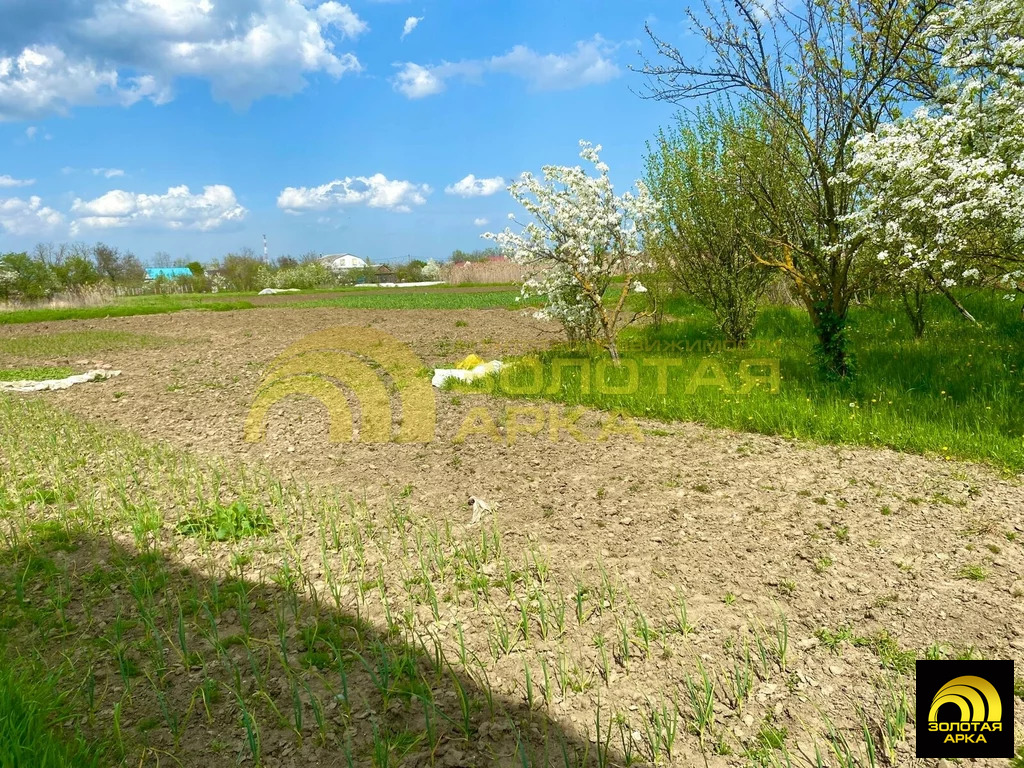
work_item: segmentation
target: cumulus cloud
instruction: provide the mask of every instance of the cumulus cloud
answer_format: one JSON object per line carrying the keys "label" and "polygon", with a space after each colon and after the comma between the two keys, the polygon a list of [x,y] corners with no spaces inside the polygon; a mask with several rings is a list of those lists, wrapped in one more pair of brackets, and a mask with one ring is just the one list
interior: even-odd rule
{"label": "cumulus cloud", "polygon": [[[161,101],[160,90],[151,76],[136,77],[121,81],[115,69],[98,65],[89,58],[79,60],[68,57],[61,49],[53,45],[25,47],[16,57],[0,57],[0,120],[24,119],[51,113],[65,114],[71,106],[93,104],[119,104],[127,106],[148,97],[157,102]],[[37,135],[34,130],[29,137],[33,138]]]}
{"label": "cumulus cloud", "polygon": [[106,178],[122,177],[126,174],[124,170],[115,168],[93,168],[91,170],[93,175],[101,175]]}
{"label": "cumulus cloud", "polygon": [[369,28],[349,6],[332,0],[317,4],[288,0],[235,0],[231,3],[197,0],[53,0],[45,15],[26,4],[0,34],[0,120],[26,119],[64,113],[77,106],[111,104],[130,105],[144,99],[160,104],[172,99],[174,81],[181,76],[208,80],[214,97],[240,108],[265,95],[293,93],[304,88],[308,74],[325,73],[336,78],[362,68],[354,54],[335,50],[340,39],[355,39]]}
{"label": "cumulus cloud", "polygon": [[414,63],[406,63],[396,76],[394,83],[395,88],[412,100],[439,93],[445,89],[444,76],[438,73],[438,68],[429,69]]}
{"label": "cumulus cloud", "polygon": [[277,206],[286,212],[297,213],[308,211],[322,211],[352,205],[363,205],[400,212],[409,212],[412,205],[423,205],[432,190],[429,185],[402,180],[391,180],[378,172],[372,176],[349,177],[338,179],[316,187],[288,187],[282,190],[277,201]]}
{"label": "cumulus cloud", "polygon": [[479,227],[483,227],[489,224],[489,220],[483,217],[475,218],[473,222],[475,226]]}
{"label": "cumulus cloud", "polygon": [[43,205],[41,198],[33,195],[26,200],[19,198],[0,199],[0,230],[15,236],[36,236],[50,234],[62,226],[64,222],[64,216],[52,208]]}
{"label": "cumulus cloud", "polygon": [[469,81],[479,81],[485,73],[508,74],[523,80],[534,90],[567,90],[606,82],[620,75],[621,70],[612,57],[616,47],[598,35],[591,40],[577,42],[574,50],[563,54],[541,54],[524,45],[516,46],[505,54],[485,59],[473,59],[427,66],[411,62],[396,65],[399,70],[392,82],[395,89],[411,99],[421,98],[443,92],[449,79],[459,78]]}
{"label": "cumulus cloud", "polygon": [[493,195],[505,187],[505,179],[501,176],[490,178],[476,178],[474,174],[470,174],[459,181],[445,188],[445,193],[465,197],[480,197]]}
{"label": "cumulus cloud", "polygon": [[35,179],[18,179],[5,174],[0,176],[0,188],[19,187],[29,186],[35,183]]}
{"label": "cumulus cloud", "polygon": [[248,211],[239,204],[231,187],[223,185],[205,186],[201,194],[193,194],[187,185],[168,188],[167,193],[150,195],[118,190],[113,190],[93,200],[75,199],[70,212],[76,216],[72,224],[73,231],[78,231],[84,228],[101,229],[131,227],[147,227],[186,230],[210,231],[243,220]]}
{"label": "cumulus cloud", "polygon": [[347,5],[343,5],[333,0],[329,0],[316,8],[316,18],[323,24],[332,24],[342,31],[347,37],[354,39],[368,30],[369,26]]}
{"label": "cumulus cloud", "polygon": [[401,37],[403,39],[413,31],[424,18],[425,17],[417,17],[411,16],[406,19],[403,26],[403,31]]}

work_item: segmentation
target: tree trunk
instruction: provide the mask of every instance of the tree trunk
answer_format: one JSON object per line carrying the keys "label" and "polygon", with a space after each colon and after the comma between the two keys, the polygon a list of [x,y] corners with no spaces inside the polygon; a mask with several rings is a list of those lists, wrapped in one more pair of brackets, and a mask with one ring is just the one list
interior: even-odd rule
{"label": "tree trunk", "polygon": [[924,303],[925,291],[918,282],[912,289],[901,286],[901,296],[907,316],[910,322],[916,339],[922,338],[925,327],[925,310]]}
{"label": "tree trunk", "polygon": [[847,307],[840,313],[835,311],[830,302],[814,302],[811,314],[818,340],[818,358],[823,371],[829,377],[844,379],[853,373],[853,361],[849,349],[849,338],[847,330]]}

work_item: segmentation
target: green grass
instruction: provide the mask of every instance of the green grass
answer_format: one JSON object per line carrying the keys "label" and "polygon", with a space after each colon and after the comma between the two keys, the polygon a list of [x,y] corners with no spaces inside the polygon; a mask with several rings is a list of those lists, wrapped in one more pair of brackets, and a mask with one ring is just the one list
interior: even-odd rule
{"label": "green grass", "polygon": [[255,306],[248,300],[229,300],[210,295],[183,294],[130,297],[124,297],[111,304],[87,307],[22,309],[0,312],[0,325],[6,325],[81,319],[94,319],[170,313],[183,310],[199,310],[222,311],[249,309]]}
{"label": "green grass", "polygon": [[391,291],[363,289],[332,298],[290,302],[277,305],[292,308],[308,308],[331,307],[357,309],[433,309],[448,310],[501,308],[513,309],[520,305],[518,301],[519,291],[514,289],[479,291],[438,290],[428,289],[398,289]]}
{"label": "green grass", "polygon": [[[858,373],[848,381],[825,380],[815,366],[813,333],[805,313],[798,308],[768,307],[761,312],[748,349],[726,349],[707,311],[682,299],[671,302],[672,323],[625,332],[620,340],[628,371],[606,370],[607,382],[626,384],[629,367],[637,370],[637,388],[626,394],[613,394],[594,381],[601,352],[589,356],[591,386],[588,394],[581,385],[579,366],[569,366],[558,381],[552,361],[568,353],[551,351],[540,357],[544,397],[567,403],[619,410],[638,416],[701,422],[714,426],[832,443],[867,445],[944,457],[986,461],[1011,471],[1024,469],[1024,334],[1018,307],[992,295],[978,294],[962,297],[981,325],[968,324],[941,298],[929,304],[931,321],[923,339],[914,339],[897,303],[885,300],[853,308],[849,323]],[[747,394],[736,393],[741,363],[757,358],[777,360],[781,377],[777,394],[760,385]],[[537,392],[526,384],[534,374],[524,368],[508,375],[504,393]],[[701,382],[688,393],[701,364],[706,381],[718,373],[728,381],[730,391]],[[664,395],[658,391],[659,367],[643,364],[653,358],[669,358]]]}
{"label": "green grass", "polygon": [[[494,290],[478,290],[483,286],[468,286],[471,290],[446,286],[394,289],[360,288],[352,286],[304,290],[294,294],[282,294],[295,300],[280,300],[263,308],[311,308],[332,307],[362,309],[466,309],[513,308],[517,306],[518,289],[505,286],[491,286]],[[184,310],[228,311],[258,308],[250,299],[255,293],[233,293],[214,294],[175,294],[122,297],[109,304],[89,307],[23,309],[0,312],[0,325],[7,325],[80,319],[95,319],[171,313]],[[303,295],[325,293],[337,294],[329,298],[301,299]]]}
{"label": "green grass", "polygon": [[51,379],[60,379],[65,378],[73,374],[73,369],[69,367],[21,367],[23,368],[0,369],[0,381],[6,382],[26,380],[31,381],[39,381]]}
{"label": "green grass", "polygon": [[18,768],[22,766],[34,768],[87,768],[107,765],[100,750],[90,746],[79,732],[72,730],[66,731],[59,726],[67,716],[65,701],[49,679],[38,680],[24,670],[0,660],[0,768]]}
{"label": "green grass", "polygon": [[969,564],[963,566],[958,572],[958,578],[975,581],[984,581],[987,577],[987,572],[982,566],[975,564]]}
{"label": "green grass", "polygon": [[37,334],[0,338],[0,356],[37,359],[70,358],[87,356],[99,353],[128,349],[154,348],[169,343],[168,339],[162,337],[118,331],[85,330],[83,331],[46,334]]}

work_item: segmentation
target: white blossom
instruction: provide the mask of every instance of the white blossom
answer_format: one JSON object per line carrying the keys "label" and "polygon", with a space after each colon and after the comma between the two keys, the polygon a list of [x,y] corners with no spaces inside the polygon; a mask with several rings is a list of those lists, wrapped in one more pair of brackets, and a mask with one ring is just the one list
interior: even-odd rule
{"label": "white blossom", "polygon": [[851,239],[865,239],[880,248],[879,258],[891,266],[897,278],[907,278],[918,272],[949,288],[960,279],[976,279],[985,273],[1020,291],[1020,273],[1009,266],[1024,261],[1024,5],[1018,0],[956,0],[940,17],[931,32],[942,53],[940,63],[950,75],[948,85],[939,91],[935,102],[917,109],[910,118],[888,123],[854,141],[851,171],[867,182],[869,193],[861,207],[849,218]]}
{"label": "white blossom", "polygon": [[601,298],[612,276],[624,275],[623,296],[631,290],[639,293],[632,279],[647,266],[642,236],[652,226],[658,205],[642,180],[635,183],[636,191],[616,196],[609,175],[610,168],[600,160],[601,147],[581,140],[580,158],[592,164],[598,175],[592,176],[579,166],[544,166],[542,180],[527,172],[509,187],[510,193],[530,217],[518,232],[510,228],[501,233],[487,233],[483,236],[496,242],[510,259],[527,267],[527,277],[522,287],[522,298],[543,297],[545,304],[539,315],[562,323],[571,339],[591,340],[599,329],[604,342],[616,357],[615,334],[622,311],[621,304],[610,311],[602,306]]}

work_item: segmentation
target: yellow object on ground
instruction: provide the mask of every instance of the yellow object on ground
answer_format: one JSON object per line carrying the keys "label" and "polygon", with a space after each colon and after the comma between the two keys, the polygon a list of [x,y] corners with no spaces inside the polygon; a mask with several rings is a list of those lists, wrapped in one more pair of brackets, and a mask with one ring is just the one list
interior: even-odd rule
{"label": "yellow object on ground", "polygon": [[487,362],[475,354],[471,354],[455,365],[456,369],[463,370],[470,370]]}

